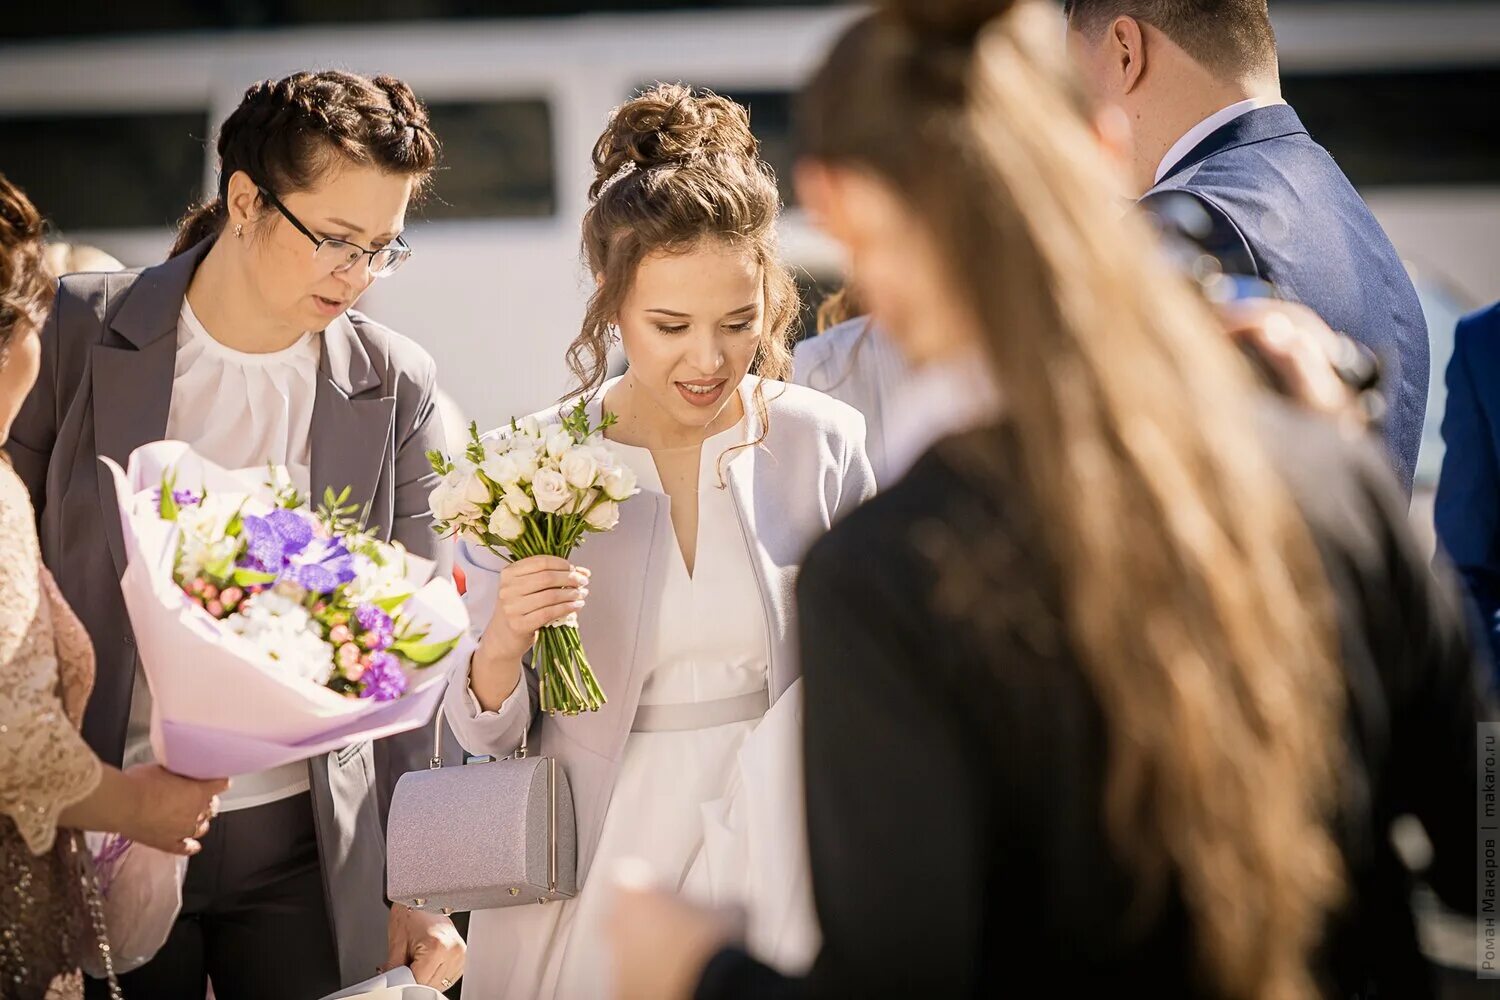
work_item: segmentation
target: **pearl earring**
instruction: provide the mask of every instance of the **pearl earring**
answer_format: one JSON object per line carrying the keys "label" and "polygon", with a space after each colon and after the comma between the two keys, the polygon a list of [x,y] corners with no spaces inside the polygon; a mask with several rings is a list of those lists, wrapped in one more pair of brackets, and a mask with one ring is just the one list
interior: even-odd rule
{"label": "pearl earring", "polygon": [[234,228],[234,235],[236,239],[242,238],[243,232],[243,224],[236,224]]}

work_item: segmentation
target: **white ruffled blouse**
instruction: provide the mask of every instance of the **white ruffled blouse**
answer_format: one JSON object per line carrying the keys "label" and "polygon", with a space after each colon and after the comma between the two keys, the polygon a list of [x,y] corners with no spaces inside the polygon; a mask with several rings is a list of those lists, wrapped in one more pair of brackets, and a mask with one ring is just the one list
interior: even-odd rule
{"label": "white ruffled blouse", "polygon": [[[307,332],[293,345],[273,353],[255,354],[237,351],[213,339],[184,298],[177,329],[177,354],[165,438],[189,443],[197,453],[225,469],[266,469],[268,464],[286,467],[292,484],[305,495],[310,487],[311,428],[322,342],[316,332]],[[224,811],[255,807],[306,791],[309,786],[306,764],[299,762],[251,775],[235,776],[232,788],[221,798]],[[150,692],[139,673],[135,681],[124,762],[128,765],[153,759],[149,743]]]}
{"label": "white ruffled blouse", "polygon": [[177,330],[178,346],[166,438],[189,442],[199,454],[227,469],[264,468],[268,462],[287,466],[294,484],[306,491],[310,475],[310,433],[321,344],[317,332],[309,332],[291,346],[276,352],[255,355],[231,349],[213,338],[184,299]]}

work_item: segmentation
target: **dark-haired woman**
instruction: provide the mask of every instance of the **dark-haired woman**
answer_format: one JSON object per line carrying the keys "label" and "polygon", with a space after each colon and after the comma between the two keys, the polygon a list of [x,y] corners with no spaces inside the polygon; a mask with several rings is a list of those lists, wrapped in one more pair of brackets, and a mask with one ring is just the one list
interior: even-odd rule
{"label": "dark-haired woman", "polygon": [[[99,472],[102,455],[123,463],[137,445],[176,437],[227,469],[285,465],[295,484],[316,494],[348,486],[374,528],[422,556],[439,556],[426,521],[425,450],[442,446],[431,359],[419,347],[350,308],[374,279],[393,273],[410,252],[401,236],[408,204],[434,168],[438,148],[422,107],[402,81],[327,71],[254,84],[218,132],[220,175],[217,197],[185,219],[170,261],[137,273],[64,277],[43,337],[42,376],[12,429],[11,455],[39,513],[44,558],[97,644],[98,679],[82,732],[105,762],[148,760],[150,697],[140,673],[117,579],[124,566],[111,482]],[[449,921],[384,904],[382,791],[420,750],[364,744],[309,762],[235,778],[219,823],[188,871],[181,917],[158,958],[122,979],[128,996],[157,1000],[201,1000],[209,977],[220,999],[321,996],[393,959],[409,960],[422,982],[445,988],[461,975],[463,947]]]}
{"label": "dark-haired woman", "polygon": [[[478,545],[461,543],[458,558],[468,577],[467,603],[481,643],[468,669],[450,683],[445,707],[455,734],[472,753],[511,754],[538,709],[521,664],[540,626],[574,612],[609,701],[597,712],[537,719],[530,741],[568,770],[577,818],[579,896],[566,902],[476,912],[469,927],[474,956],[464,996],[491,1000],[607,997],[607,951],[601,928],[611,866],[622,857],[642,861],[667,883],[705,901],[746,904],[751,938],[765,956],[800,967],[816,948],[803,843],[797,743],[800,690],[788,597],[804,551],[834,520],[866,499],[873,489],[859,414],[833,399],[784,381],[797,292],[776,247],[777,186],[758,154],[743,106],[673,85],[654,88],[617,108],[595,148],[596,179],[583,225],[585,258],[599,281],[570,358],[595,421],[604,410],[619,416],[605,437],[643,491],[619,506],[619,524],[580,550],[587,569],[543,557],[505,564]],[[630,365],[622,378],[605,380],[605,360],[617,337]]]}
{"label": "dark-haired woman", "polygon": [[832,530],[808,555],[797,587],[805,684],[809,837],[824,949],[806,978],[790,980],[717,943],[715,925],[660,894],[629,895],[614,921],[623,998],[1141,995],[1242,1000],[1432,996],[1411,921],[1411,880],[1389,841],[1394,817],[1417,815],[1434,845],[1428,881],[1450,905],[1474,911],[1476,740],[1481,711],[1461,607],[1450,585],[1436,583],[1405,525],[1405,500],[1378,453],[1255,392],[1252,374],[1204,305],[1157,252],[1140,218],[1120,216],[1081,95],[1066,66],[1055,8],[1036,0],[892,0],[841,39],[803,98],[806,151],[798,189],[850,254],[871,309],[915,366],[931,446],[905,477]]}

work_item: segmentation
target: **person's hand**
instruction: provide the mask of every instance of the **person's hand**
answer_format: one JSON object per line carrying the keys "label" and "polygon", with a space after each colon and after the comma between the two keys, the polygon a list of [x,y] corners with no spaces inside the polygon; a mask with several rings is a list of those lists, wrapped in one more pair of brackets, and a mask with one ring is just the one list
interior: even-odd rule
{"label": "person's hand", "polygon": [[409,967],[418,984],[446,991],[464,974],[466,945],[450,919],[446,916],[415,910],[398,903],[392,903],[388,924],[388,952],[386,964],[377,970],[380,974],[402,966]]}
{"label": "person's hand", "polygon": [[1353,427],[1362,427],[1364,420],[1355,395],[1333,369],[1333,353],[1337,345],[1336,335],[1316,313],[1301,304],[1271,299],[1246,299],[1223,304],[1219,308],[1220,317],[1229,336],[1262,360],[1280,384],[1279,388],[1294,402],[1309,410]]}
{"label": "person's hand", "polygon": [[688,1000],[694,995],[707,962],[721,949],[736,940],[735,922],[724,912],[694,905],[671,893],[637,884],[619,883],[608,920],[608,931],[613,958],[614,996],[620,1000]]}
{"label": "person's hand", "polygon": [[230,787],[227,779],[197,780],[179,776],[156,764],[144,764],[126,769],[123,773],[134,801],[130,823],[121,824],[120,832],[132,840],[171,854],[190,856],[200,851],[199,839],[207,834],[211,820],[218,814],[219,795]]}
{"label": "person's hand", "polygon": [[571,565],[566,559],[550,556],[533,556],[507,565],[502,572],[494,614],[482,642],[500,659],[517,661],[531,648],[540,629],[582,609],[588,593],[589,570]]}

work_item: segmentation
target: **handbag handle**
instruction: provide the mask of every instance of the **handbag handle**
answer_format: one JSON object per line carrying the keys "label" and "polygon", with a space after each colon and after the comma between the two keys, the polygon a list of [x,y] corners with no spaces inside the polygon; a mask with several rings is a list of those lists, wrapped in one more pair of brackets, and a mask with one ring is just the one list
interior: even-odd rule
{"label": "handbag handle", "polygon": [[[441,742],[444,713],[440,702],[435,715],[433,730],[434,743],[432,755],[429,760],[429,769],[435,770],[443,767]],[[525,759],[528,754],[528,735],[529,723],[523,725],[520,742],[516,751],[510,756],[514,759]]]}

